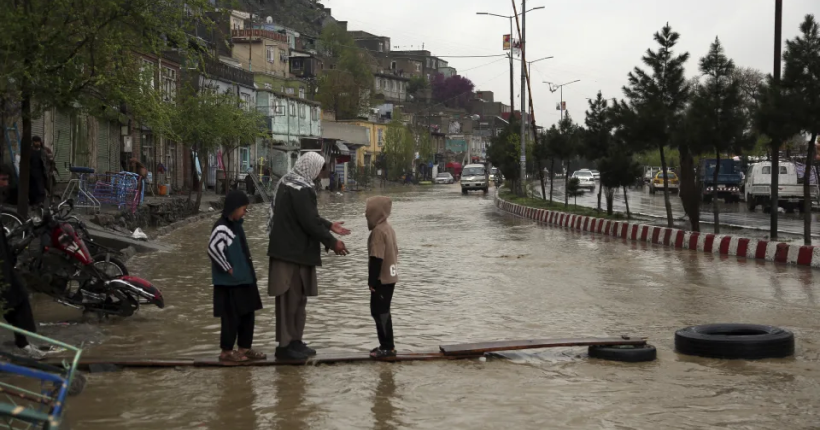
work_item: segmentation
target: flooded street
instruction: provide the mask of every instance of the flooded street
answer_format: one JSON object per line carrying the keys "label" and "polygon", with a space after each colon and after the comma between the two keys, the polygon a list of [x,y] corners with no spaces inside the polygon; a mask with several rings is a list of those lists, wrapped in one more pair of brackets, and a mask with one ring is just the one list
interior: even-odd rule
{"label": "flooded street", "polygon": [[[431,350],[442,344],[485,340],[633,335],[647,336],[658,349],[657,362],[630,364],[589,359],[583,347],[506,354],[509,359],[421,362],[405,364],[370,363],[323,366],[267,368],[135,370],[88,375],[89,383],[84,393],[69,400],[68,420],[73,429],[414,429],[475,428],[560,429],[704,428],[787,429],[817,428],[820,411],[820,271],[709,255],[537,225],[502,213],[493,207],[492,194],[461,196],[458,185],[429,188],[396,188],[389,193],[394,199],[392,222],[399,239],[400,277],[393,303],[393,322],[399,350]],[[198,357],[218,354],[219,319],[212,317],[211,275],[206,246],[212,219],[178,229],[162,240],[175,244],[175,251],[137,256],[130,263],[132,273],[152,280],[164,290],[167,309],[144,308],[131,319],[73,326],[95,341],[83,353],[89,357]],[[368,351],[378,344],[368,305],[365,204],[367,193],[338,195],[321,194],[319,211],[325,218],[344,222],[354,233],[344,240],[352,254],[347,257],[326,256],[319,274],[320,297],[309,299],[305,340],[318,351]],[[777,325],[795,332],[797,353],[793,359],[733,362],[684,356],[674,353],[673,331],[684,326],[717,322],[739,322]],[[263,292],[267,284],[267,207],[256,205],[245,224]],[[257,313],[255,347],[272,355],[275,349],[273,299],[263,295],[265,309]]]}

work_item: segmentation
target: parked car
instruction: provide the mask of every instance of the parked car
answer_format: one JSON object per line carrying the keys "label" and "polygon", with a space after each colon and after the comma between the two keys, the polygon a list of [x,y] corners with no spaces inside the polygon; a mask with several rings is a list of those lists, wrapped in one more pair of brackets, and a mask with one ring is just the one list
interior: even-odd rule
{"label": "parked car", "polygon": [[[657,172],[649,184],[649,192],[653,194],[658,190],[663,190],[664,186],[664,174],[661,172]],[[677,176],[674,172],[669,171],[667,172],[668,184],[668,188],[670,192],[679,192],[679,180]]]}
{"label": "parked car", "polygon": [[651,183],[653,179],[661,169],[660,167],[656,167],[644,166],[644,174],[643,179],[644,183],[649,184]]}
{"label": "parked car", "polygon": [[471,164],[464,167],[460,181],[461,185],[462,193],[465,194],[472,190],[480,190],[488,193],[489,185],[488,176],[484,165],[480,164]]}
{"label": "parked car", "polygon": [[717,191],[717,198],[722,199],[727,203],[739,202],[740,200],[743,177],[740,165],[740,161],[729,159],[721,159],[718,174],[717,182],[715,182],[714,175],[717,165],[717,159],[702,159],[700,168],[701,176],[700,180],[703,194],[702,198],[704,203],[710,203],[714,196],[715,188]]}
{"label": "parked car", "polygon": [[[754,211],[757,205],[762,205],[765,211],[772,210],[771,195],[771,183],[772,167],[770,162],[762,162],[753,165],[749,168],[745,184],[745,199],[749,210]],[[799,183],[797,170],[794,163],[781,161],[779,165],[778,194],[778,207],[783,207],[787,212],[796,209],[804,211],[804,199],[803,184]],[[813,184],[811,193],[814,199],[818,198],[818,186]]]}
{"label": "parked car", "polygon": [[453,184],[455,181],[454,177],[448,172],[441,172],[443,173],[438,173],[435,179],[435,183],[438,184]]}
{"label": "parked car", "polygon": [[595,190],[595,180],[593,175],[591,171],[587,170],[580,170],[572,173],[572,178],[577,178],[579,181],[579,188],[584,189]]}
{"label": "parked car", "polygon": [[591,172],[593,176],[594,180],[599,181],[600,179],[600,172],[596,170],[591,170]]}

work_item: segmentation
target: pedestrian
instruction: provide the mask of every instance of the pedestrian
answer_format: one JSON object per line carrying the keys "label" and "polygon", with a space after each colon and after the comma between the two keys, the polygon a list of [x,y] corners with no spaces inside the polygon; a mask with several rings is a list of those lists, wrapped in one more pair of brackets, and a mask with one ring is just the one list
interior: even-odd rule
{"label": "pedestrian", "polygon": [[43,147],[42,139],[38,136],[32,136],[32,152],[30,158],[30,163],[29,202],[32,206],[41,205],[45,200],[46,196],[46,192],[51,190],[51,183],[50,176],[52,169],[53,157],[49,149]]}
{"label": "pedestrian", "polygon": [[[14,327],[35,333],[36,327],[29,298],[29,294],[15,269],[16,261],[16,256],[9,245],[5,234],[0,234],[0,263],[2,267],[0,271],[0,285],[2,289],[0,296],[4,312],[4,317],[7,322]],[[14,333],[15,345],[23,355],[38,360],[45,358],[45,352],[31,345],[25,335],[18,333]],[[5,164],[0,166],[0,200],[5,201],[5,197],[10,190],[9,185],[10,178],[14,173],[13,168]]]}
{"label": "pedestrian", "polygon": [[[243,226],[244,218],[250,202],[246,194],[238,190],[228,192],[221,216],[214,225],[208,244],[208,254],[211,260],[214,295],[214,317],[221,317],[221,331],[219,360],[225,362],[240,362],[266,359],[266,355],[252,348],[255,318],[255,311],[262,309],[262,305],[255,272]],[[234,344],[239,347],[234,350]]]}
{"label": "pedestrian", "polygon": [[280,179],[274,190],[270,207],[268,256],[269,260],[268,294],[275,297],[276,339],[279,345],[274,355],[281,359],[304,360],[317,353],[302,340],[306,319],[307,297],[318,296],[316,267],[322,265],[320,244],[327,250],[332,250],[338,255],[346,255],[348,251],[344,243],[331,234],[347,235],[351,232],[340,222],[331,222],[318,215],[317,198],[314,182],[321,174],[327,174],[324,157],[314,152],[306,152],[297,160],[292,170]]}
{"label": "pedestrian", "polygon": [[395,286],[398,281],[398,251],[396,235],[388,220],[392,210],[392,202],[389,197],[378,196],[367,199],[365,215],[370,233],[368,240],[368,285],[371,293],[370,302],[370,311],[376,325],[379,346],[370,351],[370,356],[377,359],[396,356],[390,308]]}
{"label": "pedestrian", "polygon": [[244,180],[246,189],[248,194],[248,195],[253,196],[255,195],[255,184],[253,178],[254,173],[250,170],[246,175]]}

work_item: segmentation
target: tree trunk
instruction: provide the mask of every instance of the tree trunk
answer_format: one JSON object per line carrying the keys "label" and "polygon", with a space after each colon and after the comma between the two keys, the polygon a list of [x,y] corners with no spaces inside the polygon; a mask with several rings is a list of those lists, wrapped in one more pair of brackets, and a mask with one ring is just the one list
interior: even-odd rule
{"label": "tree trunk", "polygon": [[599,213],[602,211],[601,204],[603,187],[599,181],[598,186],[597,205],[597,209]]}
{"label": "tree trunk", "polygon": [[714,218],[714,233],[719,235],[720,231],[720,214],[718,202],[717,203],[718,197],[718,182],[720,167],[720,152],[716,150],[716,167],[713,176],[712,202]]}
{"label": "tree trunk", "polygon": [[700,212],[701,194],[696,182],[696,176],[694,168],[694,160],[689,151],[687,146],[680,146],[680,164],[681,168],[679,173],[680,179],[680,196],[684,210],[690,222],[692,231],[700,232],[699,222],[700,218]]}
{"label": "tree trunk", "polygon": [[811,236],[812,202],[811,186],[810,182],[812,171],[813,162],[815,157],[815,144],[817,137],[817,132],[813,132],[808,145],[804,176],[804,245],[809,246],[812,244]]}
{"label": "tree trunk", "polygon": [[227,197],[230,187],[230,154],[229,149],[226,148],[222,153],[222,162],[224,169],[224,193]]}
{"label": "tree trunk", "polygon": [[544,179],[543,169],[541,165],[541,161],[537,159],[536,160],[536,165],[538,169],[540,182],[541,186],[541,190],[542,194],[541,195],[543,200],[546,200],[545,177]]}
{"label": "tree trunk", "polygon": [[623,186],[623,191],[625,204],[627,215],[627,219],[631,219],[631,215],[628,202],[627,191],[627,187],[625,186]]}
{"label": "tree trunk", "polygon": [[565,185],[564,191],[565,195],[565,207],[568,207],[568,181],[569,179],[568,174],[570,166],[570,162],[568,160],[566,163]]}
{"label": "tree trunk", "polygon": [[665,157],[665,152],[663,146],[659,146],[662,170],[663,174],[663,181],[664,187],[663,191],[664,195],[664,200],[666,211],[667,219],[667,223],[670,228],[674,226],[673,222],[673,218],[670,198],[669,197],[668,187],[667,168],[667,163]]}
{"label": "tree trunk", "polygon": [[550,188],[549,199],[552,204],[553,200],[553,191],[554,187],[553,187],[555,175],[554,173],[555,171],[555,158],[551,158],[550,179]]}
{"label": "tree trunk", "polygon": [[[18,215],[27,220],[29,207],[30,169],[32,126],[31,119],[32,99],[27,78],[23,78],[23,82],[21,86],[23,89],[21,101],[22,131],[20,146],[19,178],[18,201],[17,209]],[[11,160],[13,166],[14,160]]]}
{"label": "tree trunk", "polygon": [[608,215],[612,216],[614,211],[613,209],[614,199],[614,195],[615,189],[611,188],[608,187],[605,196],[606,197],[607,213]]}
{"label": "tree trunk", "polygon": [[[209,169],[207,162],[208,161],[208,157],[200,151],[197,151],[197,157],[200,161],[200,165],[202,168],[202,175],[198,182],[196,199],[195,206],[196,211],[199,212],[201,204],[202,197],[204,185]],[[193,165],[193,174],[196,175],[196,169]]]}

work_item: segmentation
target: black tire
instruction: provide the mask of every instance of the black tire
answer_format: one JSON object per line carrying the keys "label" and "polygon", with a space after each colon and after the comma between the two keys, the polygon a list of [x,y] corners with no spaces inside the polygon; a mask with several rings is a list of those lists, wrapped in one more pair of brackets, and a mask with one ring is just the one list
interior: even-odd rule
{"label": "black tire", "polygon": [[[101,253],[93,256],[94,265],[100,269],[105,273],[113,276],[117,272],[119,272],[118,276],[125,276],[129,275],[129,273],[126,265],[123,261],[116,257],[110,256],[106,265],[106,258],[107,258],[105,253]],[[110,266],[111,270],[112,269],[116,268],[116,272],[114,269],[110,272],[105,268]]]}
{"label": "black tire", "polygon": [[748,212],[754,212],[757,205],[754,197],[747,195],[746,200]]}
{"label": "black tire", "polygon": [[654,187],[650,186],[649,188],[649,192],[650,194],[654,194],[656,193],[656,189]]}
{"label": "black tire", "polygon": [[675,345],[676,351],[682,354],[713,358],[734,359],[756,359],[788,357],[794,355],[794,335],[789,331],[773,326],[750,324],[710,324],[706,325],[693,326],[678,330],[675,334]]}
{"label": "black tire", "polygon": [[703,198],[703,203],[708,204],[710,204],[712,201],[712,196],[710,195],[704,195]]}
{"label": "black tire", "polygon": [[463,188],[462,189],[462,193],[463,195],[467,195],[468,194],[468,190]]}
{"label": "black tire", "polygon": [[588,351],[589,357],[607,360],[625,362],[644,362],[657,360],[657,352],[655,346],[647,345],[598,346],[589,346]]}

